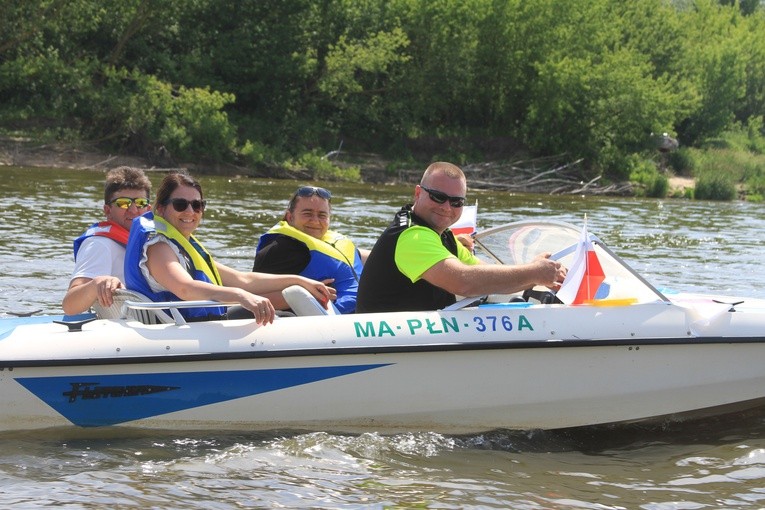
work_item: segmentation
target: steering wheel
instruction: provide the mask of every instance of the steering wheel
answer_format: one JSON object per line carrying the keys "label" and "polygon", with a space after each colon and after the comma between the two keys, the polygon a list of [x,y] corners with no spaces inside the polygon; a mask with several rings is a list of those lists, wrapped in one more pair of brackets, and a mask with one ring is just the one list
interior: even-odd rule
{"label": "steering wheel", "polygon": [[524,291],[522,296],[524,300],[529,301],[530,298],[538,301],[542,304],[562,304],[562,302],[556,295],[554,291],[548,290],[537,290],[532,288]]}

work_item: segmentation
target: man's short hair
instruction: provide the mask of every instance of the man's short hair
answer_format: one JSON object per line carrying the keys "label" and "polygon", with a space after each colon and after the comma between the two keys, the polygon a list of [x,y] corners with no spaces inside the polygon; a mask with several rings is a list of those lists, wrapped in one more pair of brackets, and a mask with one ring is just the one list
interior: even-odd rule
{"label": "man's short hair", "polygon": [[441,173],[452,179],[457,179],[466,180],[464,173],[458,166],[447,162],[434,162],[427,167],[421,179],[420,184],[428,184],[428,178],[435,173]]}
{"label": "man's short hair", "polygon": [[146,193],[146,198],[150,198],[151,188],[151,182],[142,170],[137,168],[125,166],[120,166],[110,170],[107,174],[104,189],[104,200],[105,204],[109,203],[115,193],[124,189],[141,190]]}

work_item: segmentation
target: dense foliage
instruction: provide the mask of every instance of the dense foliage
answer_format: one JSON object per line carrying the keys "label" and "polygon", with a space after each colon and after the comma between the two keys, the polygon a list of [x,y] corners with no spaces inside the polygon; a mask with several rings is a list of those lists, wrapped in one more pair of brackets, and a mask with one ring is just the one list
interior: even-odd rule
{"label": "dense foliage", "polygon": [[[765,11],[758,0],[535,0],[278,0],[3,0],[0,29],[0,125],[6,129],[44,127],[61,136],[81,137],[140,155],[171,154],[175,160],[235,161],[248,165],[312,158],[336,148],[382,152],[404,160],[413,140],[502,139],[525,146],[532,155],[564,155],[572,160],[584,158],[586,170],[619,180],[644,171],[646,161],[658,163],[654,133],[670,133],[685,147],[695,147],[730,130],[757,126],[761,137],[765,104]],[[481,155],[466,153],[429,155],[455,158],[459,164]]]}

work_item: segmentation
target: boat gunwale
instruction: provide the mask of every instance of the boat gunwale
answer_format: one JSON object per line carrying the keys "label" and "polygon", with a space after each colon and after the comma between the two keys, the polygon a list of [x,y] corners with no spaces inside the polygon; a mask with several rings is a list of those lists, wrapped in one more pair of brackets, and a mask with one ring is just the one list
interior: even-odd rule
{"label": "boat gunwale", "polygon": [[122,356],[83,358],[0,360],[0,372],[17,368],[29,368],[59,366],[82,366],[187,363],[215,361],[323,356],[347,356],[429,352],[435,352],[532,349],[541,348],[576,348],[629,347],[637,350],[644,346],[731,344],[765,343],[765,336],[731,337],[715,336],[711,337],[676,337],[641,339],[628,338],[620,339],[596,339],[513,341],[471,342],[404,345],[392,345],[357,347],[331,347],[323,348],[244,351],[138,356]]}

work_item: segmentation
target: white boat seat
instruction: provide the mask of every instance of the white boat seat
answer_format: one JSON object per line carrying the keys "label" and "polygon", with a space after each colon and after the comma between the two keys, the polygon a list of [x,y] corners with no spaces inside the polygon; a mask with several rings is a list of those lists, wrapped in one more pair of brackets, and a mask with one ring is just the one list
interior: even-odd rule
{"label": "white boat seat", "polygon": [[341,315],[332,302],[329,303],[329,309],[325,309],[309,291],[298,285],[293,285],[283,290],[282,294],[288,304],[294,313],[298,316],[338,315]]}
{"label": "white boat seat", "polygon": [[137,320],[145,324],[168,324],[175,323],[175,320],[162,310],[133,309],[125,306],[125,301],[152,302],[149,298],[138,292],[126,289],[117,289],[113,296],[114,303],[109,307],[103,307],[96,301],[93,306],[94,311],[99,319],[125,319],[129,318]]}

